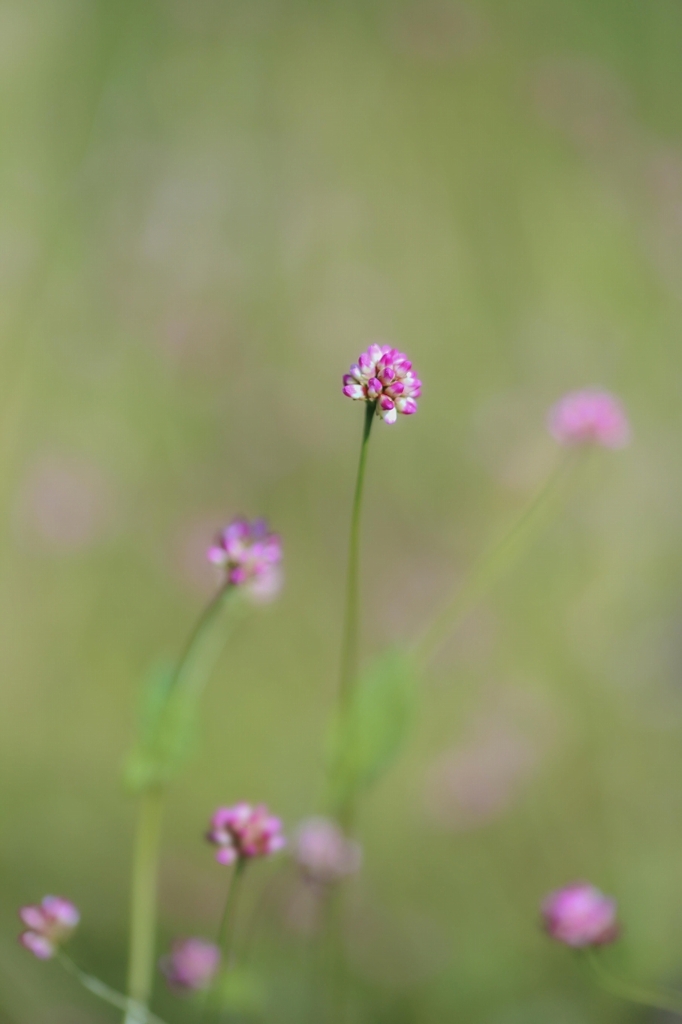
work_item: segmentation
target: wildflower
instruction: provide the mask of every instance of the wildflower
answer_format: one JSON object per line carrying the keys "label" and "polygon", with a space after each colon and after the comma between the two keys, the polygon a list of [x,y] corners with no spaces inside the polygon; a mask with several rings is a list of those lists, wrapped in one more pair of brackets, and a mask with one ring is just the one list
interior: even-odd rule
{"label": "wildflower", "polygon": [[596,888],[586,883],[577,883],[551,893],[542,903],[542,914],[546,931],[554,939],[576,948],[609,943],[617,938],[619,930],[617,920],[617,906],[615,900],[606,896]]}
{"label": "wildflower", "polygon": [[286,842],[281,832],[282,824],[279,818],[271,815],[265,805],[252,806],[247,803],[242,802],[230,807],[219,808],[213,815],[207,839],[219,847],[216,858],[219,863],[228,865],[238,860],[244,860],[271,854],[283,848]]}
{"label": "wildflower", "polygon": [[324,884],[332,883],[359,870],[362,858],[360,845],[348,839],[335,822],[323,817],[314,817],[302,822],[297,834],[295,855],[298,863],[307,879],[313,882]]}
{"label": "wildflower", "polygon": [[59,945],[67,940],[80,921],[79,910],[69,901],[60,897],[46,896],[39,904],[22,907],[18,913],[27,930],[20,935],[19,940],[22,945],[40,959],[50,959],[57,951]]}
{"label": "wildflower", "polygon": [[159,966],[171,988],[182,991],[193,991],[207,988],[211,984],[219,965],[221,956],[219,948],[215,945],[199,938],[190,938],[174,942],[169,953],[159,961]]}
{"label": "wildflower", "polygon": [[381,416],[386,423],[396,423],[397,414],[411,415],[417,411],[417,399],[421,393],[421,382],[412,372],[412,364],[403,353],[387,345],[371,344],[367,351],[361,354],[357,364],[353,364],[343,379],[343,394],[352,399],[376,403],[377,414]]}
{"label": "wildflower", "polygon": [[250,593],[257,600],[268,600],[275,596],[281,585],[282,544],[278,535],[270,532],[266,519],[256,519],[251,522],[240,516],[231,522],[219,535],[208,551],[208,560],[226,573],[227,583],[237,586],[247,585]]}
{"label": "wildflower", "polygon": [[565,445],[597,444],[604,447],[617,448],[625,446],[630,438],[630,428],[627,416],[619,400],[608,392],[596,389],[587,389],[567,393],[551,410],[549,416],[549,429],[556,440]]}

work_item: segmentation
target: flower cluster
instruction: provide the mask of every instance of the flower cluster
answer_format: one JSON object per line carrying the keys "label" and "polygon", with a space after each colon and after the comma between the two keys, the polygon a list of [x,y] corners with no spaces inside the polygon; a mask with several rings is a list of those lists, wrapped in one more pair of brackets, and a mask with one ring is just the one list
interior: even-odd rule
{"label": "flower cluster", "polygon": [[171,988],[179,992],[201,990],[210,986],[220,963],[221,956],[219,948],[215,945],[199,938],[188,938],[174,942],[169,953],[160,959],[159,966]]}
{"label": "flower cluster", "polygon": [[67,940],[80,921],[80,915],[76,906],[64,898],[46,895],[40,904],[22,907],[18,913],[27,930],[20,935],[19,940],[22,945],[40,959],[49,959],[55,955],[60,944]]}
{"label": "flower cluster", "polygon": [[213,815],[207,837],[209,841],[219,847],[215,857],[219,863],[229,865],[238,860],[244,860],[269,855],[283,848],[287,842],[282,834],[282,824],[280,819],[270,814],[267,807],[263,805],[253,807],[247,803],[242,802],[230,807],[221,807]]}
{"label": "flower cluster", "polygon": [[556,440],[565,445],[597,444],[604,447],[617,448],[625,446],[630,438],[630,427],[625,411],[617,398],[608,392],[596,389],[586,389],[567,393],[551,410],[549,416],[549,429]]}
{"label": "flower cluster", "polygon": [[297,832],[295,853],[296,859],[306,879],[317,884],[331,884],[359,870],[362,859],[362,852],[359,844],[347,838],[335,822],[323,817],[314,817],[303,822]]}
{"label": "flower cluster", "polygon": [[588,883],[576,883],[551,893],[542,904],[542,915],[546,931],[555,940],[576,948],[609,943],[618,937],[617,908],[616,902]]}
{"label": "flower cluster", "polygon": [[386,423],[396,423],[397,414],[411,415],[417,411],[417,399],[421,393],[421,382],[412,371],[412,364],[403,353],[387,345],[371,344],[367,351],[361,354],[357,363],[352,365],[348,374],[343,377],[343,394],[352,399],[376,403],[377,414],[381,416]]}
{"label": "flower cluster", "polygon": [[224,572],[228,583],[235,586],[247,585],[250,592],[256,599],[266,600],[275,596],[281,584],[280,564],[282,559],[282,546],[280,537],[270,531],[266,519],[257,519],[250,522],[245,518],[238,516],[218,536],[208,551],[208,560]]}

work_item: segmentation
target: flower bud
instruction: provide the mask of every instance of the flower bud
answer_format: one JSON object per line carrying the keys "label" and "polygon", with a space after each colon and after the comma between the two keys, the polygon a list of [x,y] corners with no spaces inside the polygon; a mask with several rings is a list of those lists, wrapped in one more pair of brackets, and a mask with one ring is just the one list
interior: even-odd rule
{"label": "flower bud", "polygon": [[172,945],[170,952],[159,961],[159,966],[169,986],[177,991],[193,991],[205,989],[210,986],[219,966],[221,957],[219,948],[215,945],[199,938],[190,938],[182,940],[176,940]]}
{"label": "flower bud", "polygon": [[60,897],[46,896],[40,904],[27,906],[20,908],[19,915],[26,929],[19,937],[19,942],[39,959],[49,959],[55,955],[59,946],[68,939],[80,920],[80,913],[73,903]]}
{"label": "flower bud", "polygon": [[215,857],[218,862],[227,865],[239,860],[251,859],[272,854],[285,846],[286,841],[282,833],[282,824],[280,819],[271,815],[265,805],[252,806],[243,802],[230,807],[220,807],[213,815],[207,837],[208,841],[219,847]]}
{"label": "flower bud", "polygon": [[617,938],[619,930],[617,919],[617,906],[615,900],[606,896],[593,886],[586,883],[577,883],[551,893],[542,903],[542,915],[546,931],[552,938],[569,946],[577,948],[608,943]]}
{"label": "flower bud", "polygon": [[549,428],[551,433],[558,442],[565,445],[579,445],[594,444],[611,448],[619,448],[625,446],[630,438],[630,427],[625,411],[617,398],[608,392],[595,389],[587,389],[567,393],[551,410],[549,416]]}

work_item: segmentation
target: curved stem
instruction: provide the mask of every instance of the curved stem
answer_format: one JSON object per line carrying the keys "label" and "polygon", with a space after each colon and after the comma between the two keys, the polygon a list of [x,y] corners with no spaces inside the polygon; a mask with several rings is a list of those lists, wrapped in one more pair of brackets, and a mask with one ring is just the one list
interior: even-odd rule
{"label": "curved stem", "polygon": [[414,647],[413,656],[418,666],[424,668],[438,652],[459,619],[475,605],[485,591],[495,580],[512,556],[515,546],[534,523],[568,472],[576,463],[576,451],[571,451],[560,462],[537,492],[506,534],[486,551],[465,582],[456,592]]}
{"label": "curved stem", "polygon": [[[128,979],[128,993],[131,1000],[146,1007],[153,988],[157,907],[158,869],[162,818],[166,786],[156,785],[143,791],[139,801],[132,875],[131,915]],[[187,641],[177,663],[171,679],[171,688],[176,690],[183,686],[198,691],[210,674],[225,641],[210,646],[200,672],[191,673],[192,663],[232,587],[227,582],[217,592],[202,612]],[[136,1019],[128,1011],[123,1024],[134,1024]]]}
{"label": "curved stem", "polygon": [[239,858],[236,862],[229,882],[217,936],[217,944],[221,952],[221,964],[220,969],[206,994],[200,1020],[203,1021],[211,1008],[216,991],[225,975],[229,971],[231,966],[236,919],[236,908],[241,887],[241,883],[247,864],[247,859]]}
{"label": "curved stem", "polygon": [[57,956],[59,963],[90,992],[110,1005],[127,1012],[130,1020],[140,1024],[165,1024],[161,1019],[149,1011],[146,1007],[136,1003],[131,999],[113,989],[94,976],[84,971],[69,957],[60,950]]}
{"label": "curved stem", "polygon": [[652,1008],[674,1013],[682,1017],[682,993],[666,992],[654,992],[631,985],[612,975],[603,967],[595,950],[589,947],[584,951],[585,956],[599,983],[610,994],[627,1001]]}
{"label": "curved stem", "polygon": [[359,567],[362,500],[369,439],[376,408],[376,402],[366,404],[360,455],[352,509],[347,576],[345,613],[340,668],[339,695],[340,705],[342,709],[348,704],[357,672],[358,643],[359,593]]}

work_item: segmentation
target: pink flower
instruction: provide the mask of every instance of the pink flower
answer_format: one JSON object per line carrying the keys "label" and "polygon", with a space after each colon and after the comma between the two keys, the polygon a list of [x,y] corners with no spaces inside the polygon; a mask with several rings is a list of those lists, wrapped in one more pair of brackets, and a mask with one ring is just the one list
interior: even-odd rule
{"label": "pink flower", "polygon": [[314,817],[302,822],[297,834],[295,857],[304,874],[310,881],[322,884],[332,883],[359,870],[362,859],[362,853],[359,844],[348,839],[334,821],[323,817]]}
{"label": "pink flower", "polygon": [[205,989],[209,986],[218,968],[221,957],[219,948],[215,945],[198,937],[174,941],[170,953],[160,959],[159,966],[171,988],[182,991],[189,991]]}
{"label": "pink flower", "polygon": [[421,382],[412,372],[412,364],[403,353],[387,345],[371,344],[367,351],[361,354],[357,364],[353,364],[343,379],[343,394],[352,399],[376,403],[376,412],[389,424],[396,422],[398,413],[410,415],[417,411],[417,399],[421,393]]}
{"label": "pink flower", "polygon": [[611,448],[619,448],[625,446],[630,438],[630,427],[625,411],[617,398],[608,392],[596,389],[587,389],[567,393],[551,410],[549,416],[549,430],[558,442],[565,445],[595,444]]}
{"label": "pink flower", "polygon": [[542,916],[547,933],[556,940],[575,948],[608,943],[617,938],[619,929],[617,922],[617,906],[615,900],[607,897],[596,888],[586,883],[577,883],[551,893],[542,903]]}
{"label": "pink flower", "polygon": [[219,808],[213,815],[207,839],[219,847],[216,858],[219,863],[228,865],[238,860],[249,859],[272,854],[285,846],[286,842],[281,832],[282,824],[279,818],[272,816],[265,805],[252,806],[243,802],[230,807]]}
{"label": "pink flower", "polygon": [[231,585],[239,586],[246,585],[254,599],[262,601],[272,599],[280,589],[281,577],[282,544],[278,535],[270,532],[266,520],[258,519],[251,522],[242,517],[235,519],[222,531],[208,551],[208,560],[225,572],[227,580]]}
{"label": "pink flower", "polygon": [[20,935],[19,940],[22,945],[40,959],[50,959],[56,952],[58,946],[68,938],[79,923],[80,917],[78,909],[69,901],[60,897],[47,896],[37,905],[30,905],[20,908],[19,915],[27,930]]}

